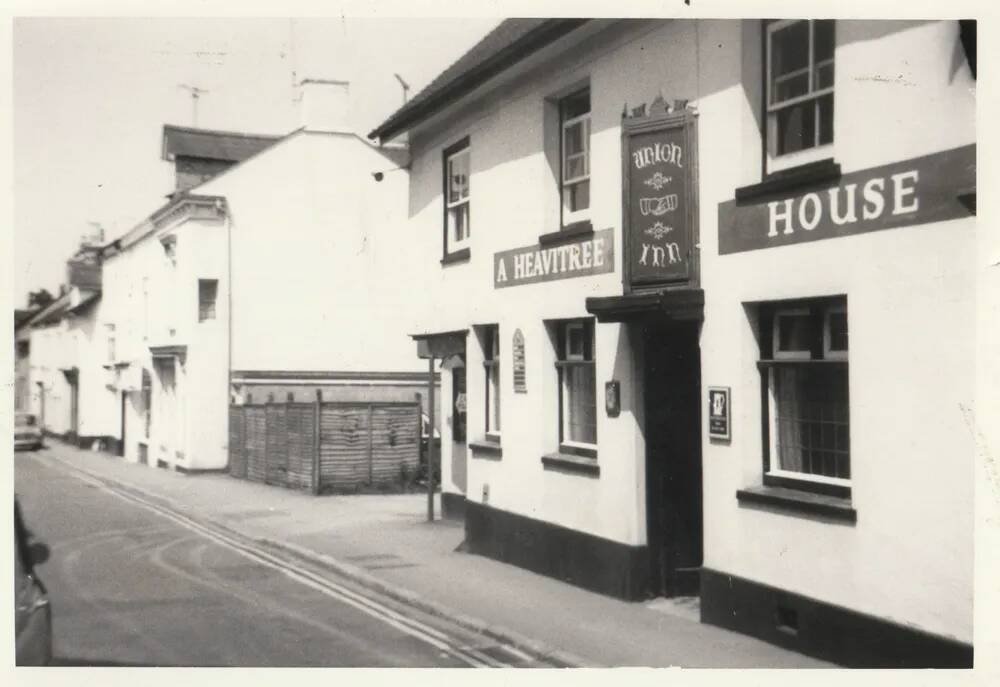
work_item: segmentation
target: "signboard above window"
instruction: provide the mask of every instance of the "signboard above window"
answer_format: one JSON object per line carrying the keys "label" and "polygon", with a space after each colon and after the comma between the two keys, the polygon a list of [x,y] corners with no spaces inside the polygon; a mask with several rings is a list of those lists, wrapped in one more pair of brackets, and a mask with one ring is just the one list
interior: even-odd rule
{"label": "signboard above window", "polygon": [[658,97],[647,112],[644,105],[623,118],[623,175],[624,274],[626,291],[689,285],[697,280],[696,217],[696,187],[695,120],[693,112],[680,100],[670,106]]}

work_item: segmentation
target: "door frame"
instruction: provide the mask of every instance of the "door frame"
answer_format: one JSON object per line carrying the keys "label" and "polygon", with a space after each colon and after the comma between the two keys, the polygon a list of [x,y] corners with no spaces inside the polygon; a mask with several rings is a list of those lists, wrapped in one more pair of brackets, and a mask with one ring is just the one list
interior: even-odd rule
{"label": "door frame", "polygon": [[[649,591],[655,596],[697,596],[704,549],[704,510],[702,462],[700,324],[688,322],[670,324],[659,318],[648,318],[639,327],[642,355],[636,370],[642,377],[643,401],[643,429],[645,444],[647,549],[649,553]],[[675,399],[680,411],[673,428],[685,432],[682,440],[686,445],[687,463],[670,465],[667,455],[656,455],[655,451],[662,451],[667,438],[657,441],[653,432],[670,432],[670,428],[663,425],[649,407],[656,397],[650,390],[657,379],[678,390]],[[674,342],[674,350],[679,352],[675,364],[683,366],[674,371],[661,370],[654,373],[651,366],[657,350],[668,351],[670,344],[666,341],[655,349],[652,343],[657,335]],[[673,494],[690,495],[690,501],[671,500],[664,487],[675,478],[683,481],[672,488]],[[682,521],[695,530],[685,538],[672,534],[671,527],[676,531]],[[675,565],[676,556],[687,558],[686,565]]]}

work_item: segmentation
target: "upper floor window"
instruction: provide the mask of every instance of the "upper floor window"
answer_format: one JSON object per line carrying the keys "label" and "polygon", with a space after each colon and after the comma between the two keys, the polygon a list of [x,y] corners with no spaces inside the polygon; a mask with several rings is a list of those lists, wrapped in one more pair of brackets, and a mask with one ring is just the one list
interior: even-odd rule
{"label": "upper floor window", "polygon": [[590,203],[590,135],[591,125],[590,90],[585,89],[560,100],[561,162],[562,225],[566,225],[587,219],[589,215]]}
{"label": "upper floor window", "polygon": [[470,151],[468,137],[447,149],[444,154],[445,178],[444,182],[445,212],[445,257],[468,248],[471,233],[470,216]]}
{"label": "upper floor window", "polygon": [[835,20],[781,20],[766,24],[767,148],[770,172],[818,160],[830,154],[822,148],[833,143]]}
{"label": "upper floor window", "polygon": [[203,322],[207,320],[214,320],[216,317],[216,305],[218,285],[218,280],[212,279],[198,279],[199,305],[199,309],[198,314],[199,322]]}
{"label": "upper floor window", "polygon": [[848,497],[851,476],[850,455],[848,368],[848,328],[846,298],[839,297],[761,305],[762,380],[766,390],[765,414],[767,469],[764,482],[778,483],[794,480],[794,486]]}

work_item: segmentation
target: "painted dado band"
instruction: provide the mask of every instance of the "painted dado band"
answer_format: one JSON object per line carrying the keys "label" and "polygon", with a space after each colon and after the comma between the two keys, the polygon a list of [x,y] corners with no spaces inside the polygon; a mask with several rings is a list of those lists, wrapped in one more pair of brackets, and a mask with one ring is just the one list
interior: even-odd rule
{"label": "painted dado band", "polygon": [[719,205],[719,254],[726,254],[812,241],[971,216],[975,213],[959,196],[976,192],[976,145],[970,145],[925,156],[848,174],[837,181],[793,196],[773,197],[741,203],[732,200]]}

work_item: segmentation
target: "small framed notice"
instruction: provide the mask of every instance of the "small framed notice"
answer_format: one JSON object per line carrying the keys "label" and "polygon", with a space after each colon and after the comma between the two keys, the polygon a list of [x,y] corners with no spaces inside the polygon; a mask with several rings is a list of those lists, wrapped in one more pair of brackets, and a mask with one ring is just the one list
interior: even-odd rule
{"label": "small framed notice", "polygon": [[527,393],[526,382],[525,341],[522,333],[520,329],[516,329],[514,333],[512,346],[513,360],[513,373],[514,391],[517,393]]}
{"label": "small framed notice", "polygon": [[710,439],[731,440],[731,418],[730,387],[724,387],[710,386],[708,390],[708,431]]}

